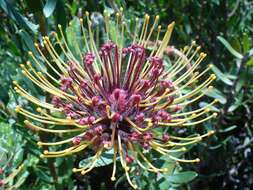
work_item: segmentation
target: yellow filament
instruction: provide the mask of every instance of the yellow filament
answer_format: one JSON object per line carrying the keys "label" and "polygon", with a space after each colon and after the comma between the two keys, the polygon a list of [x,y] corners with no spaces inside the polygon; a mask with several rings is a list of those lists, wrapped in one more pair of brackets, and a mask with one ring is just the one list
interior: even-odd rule
{"label": "yellow filament", "polygon": [[60,77],[62,75],[55,69],[54,65],[53,67],[52,65],[45,56],[40,49],[38,44],[36,43],[34,43],[35,46],[37,50],[43,59],[50,68],[51,69]]}
{"label": "yellow filament", "polygon": [[175,99],[173,102],[175,104],[181,101],[191,97],[198,93],[199,92],[207,86],[214,80],[216,79],[216,76],[212,74],[209,78],[205,81],[192,91],[187,94],[184,95],[180,97]]}
{"label": "yellow filament", "polygon": [[141,157],[148,165],[148,166],[154,170],[156,172],[166,172],[167,171],[166,167],[165,169],[160,169],[156,167],[152,164],[151,163],[140,151],[136,149],[138,153]]}
{"label": "yellow filament", "polygon": [[94,168],[98,160],[98,159],[100,156],[103,150],[103,148],[100,148],[95,155],[96,156],[93,156],[90,166],[86,166],[82,168],[78,168],[77,170],[77,168],[73,168],[73,172],[81,172],[82,175],[84,175],[90,171]]}
{"label": "yellow filament", "polygon": [[128,143],[129,148],[133,153],[133,157],[134,155],[135,160],[137,163],[142,169],[156,173],[158,171],[156,170],[155,170],[149,167],[150,168],[145,167],[138,159],[137,154],[134,150],[132,145],[129,141]]}
{"label": "yellow filament", "polygon": [[166,32],[162,41],[162,43],[161,43],[159,48],[156,53],[156,56],[161,57],[162,57],[163,53],[167,46],[170,40],[171,35],[175,24],[175,22],[171,22],[173,23],[169,24]]}
{"label": "yellow filament", "polygon": [[146,37],[149,23],[150,17],[150,16],[146,14],[145,16],[146,22],[145,30],[144,31],[143,38],[140,43],[142,45],[145,47],[145,43],[144,45]]}
{"label": "yellow filament", "polygon": [[170,159],[171,159],[178,162],[189,163],[200,162],[200,159],[198,158],[190,160],[180,159],[170,155],[168,155]]}
{"label": "yellow filament", "polygon": [[48,117],[44,117],[39,115],[34,114],[24,109],[19,106],[17,106],[15,110],[15,111],[19,113],[36,121],[38,121],[42,123],[57,125],[70,125],[74,124],[74,120],[64,119],[61,120],[61,119],[53,121],[48,120],[46,119],[50,119]]}
{"label": "yellow filament", "polygon": [[144,46],[145,49],[148,41],[149,42],[151,36],[154,30],[154,29],[158,23],[159,18],[158,14],[155,18],[155,20],[151,28],[148,36],[146,40],[144,39],[143,38],[144,43],[143,47]]}
{"label": "yellow filament", "polygon": [[180,82],[186,79],[189,75],[193,73],[193,72],[202,61],[205,57],[207,55],[203,53],[201,53],[199,57],[195,62],[190,68],[191,69],[189,69],[181,76],[175,81],[174,82],[175,85],[179,84]]}
{"label": "yellow filament", "polygon": [[63,130],[57,129],[59,130],[47,129],[43,128],[36,125],[35,125],[27,120],[24,121],[25,125],[29,126],[27,127],[31,127],[31,128],[36,130],[41,131],[52,133],[67,133],[80,131],[83,129],[67,129]]}
{"label": "yellow filament", "polygon": [[[48,41],[44,38],[43,42],[48,52],[53,59],[53,60],[64,75],[68,75],[68,73],[66,69],[67,68],[67,64],[65,63],[64,62],[60,57],[51,44],[49,40]],[[60,46],[64,54],[67,56],[65,51],[62,46],[60,41],[57,40],[59,40],[56,33],[55,34],[57,42]]]}
{"label": "yellow filament", "polygon": [[172,114],[171,116],[172,118],[180,116],[183,116],[196,113],[201,111],[210,107],[219,101],[215,99],[214,101],[209,104],[207,104],[207,105],[203,107],[192,111],[180,113]]}
{"label": "yellow filament", "polygon": [[[44,73],[55,82],[58,83],[58,80],[56,79],[46,71],[46,69],[42,67],[38,60],[37,60],[31,51],[27,53],[32,57],[32,58],[37,65],[39,66],[40,70]],[[36,74],[36,72],[29,61],[27,61],[27,65],[32,69],[35,74]]]}
{"label": "yellow filament", "polygon": [[68,56],[70,60],[74,60],[77,61],[74,56],[72,52],[69,48],[66,41],[65,37],[63,33],[61,25],[58,25],[59,30],[64,44],[69,54],[70,55],[66,54],[67,58]]}
{"label": "yellow filament", "polygon": [[173,122],[177,122],[186,121],[197,118],[197,117],[201,117],[200,116],[205,114],[206,113],[210,112],[210,109],[206,108],[207,109],[202,110],[198,113],[196,113],[198,114],[194,113],[190,116],[189,116],[186,118],[178,118],[172,119],[169,121]]}
{"label": "yellow filament", "polygon": [[124,118],[136,131],[137,132],[140,134],[142,133],[140,132],[144,132],[150,129],[153,125],[151,122],[148,122],[148,126],[145,128],[141,128],[136,125],[130,118],[126,117]]}
{"label": "yellow filament", "polygon": [[60,111],[60,109],[56,108],[51,104],[44,102],[40,102],[42,101],[34,97],[27,92],[20,86],[18,85],[16,81],[13,81],[13,84],[17,86],[14,88],[17,93],[18,93],[25,98],[30,101],[33,102],[33,103],[45,108],[48,109],[56,111]]}
{"label": "yellow filament", "polygon": [[114,149],[113,162],[113,169],[112,173],[111,180],[114,181],[116,180],[115,176],[116,172],[116,163],[117,151],[117,147],[116,143],[114,144],[112,145],[114,145]]}
{"label": "yellow filament", "polygon": [[204,122],[212,118],[215,118],[217,115],[217,113],[213,113],[213,114],[201,120],[195,122],[187,123],[182,124],[182,126],[190,126],[199,124]]}
{"label": "yellow filament", "polygon": [[84,19],[80,18],[80,24],[83,36],[84,40],[84,43],[88,52],[90,52],[89,43],[88,44],[87,39],[85,31],[83,24],[83,20]]}
{"label": "yellow filament", "polygon": [[119,135],[118,134],[118,138],[119,152],[121,164],[125,171],[126,176],[129,183],[134,189],[137,189],[138,188],[136,184],[133,184],[133,183],[130,178],[129,175],[128,170],[129,172],[129,168],[126,164],[126,163],[123,158],[123,151],[121,143],[121,139]]}
{"label": "yellow filament", "polygon": [[[54,154],[52,153],[58,153],[56,152],[43,152],[45,153],[40,156],[43,158],[54,158],[61,157],[73,154],[74,153],[79,152],[83,150],[89,146],[86,144],[84,145],[80,145],[72,147],[68,149],[66,149],[64,153]],[[51,153],[53,154],[50,154]]]}

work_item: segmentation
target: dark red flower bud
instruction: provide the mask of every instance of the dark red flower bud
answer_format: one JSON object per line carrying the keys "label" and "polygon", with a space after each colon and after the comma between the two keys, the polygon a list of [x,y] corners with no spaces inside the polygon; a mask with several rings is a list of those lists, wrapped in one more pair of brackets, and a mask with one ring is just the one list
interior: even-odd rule
{"label": "dark red flower bud", "polygon": [[82,137],[77,136],[73,138],[72,143],[75,145],[79,145],[82,139],[80,138]]}
{"label": "dark red flower bud", "polygon": [[112,94],[113,94],[115,100],[118,100],[120,96],[121,92],[121,89],[118,89],[118,88],[114,90]]}
{"label": "dark red flower bud", "polygon": [[151,76],[155,77],[156,79],[158,77],[159,73],[160,73],[158,68],[155,68],[151,70]]}
{"label": "dark red flower bud", "polygon": [[92,53],[87,53],[84,57],[84,62],[88,67],[92,65],[95,59],[95,55]]}
{"label": "dark red flower bud", "polygon": [[149,141],[153,139],[153,134],[148,132],[149,133],[145,133],[143,136],[143,138],[145,141]]}
{"label": "dark red flower bud", "polygon": [[151,84],[150,81],[146,80],[141,80],[141,84],[143,85],[143,88],[149,88]]}
{"label": "dark red flower bud", "polygon": [[145,117],[145,116],[143,112],[138,113],[135,117],[135,121],[139,122],[143,122]]}
{"label": "dark red flower bud", "polygon": [[137,132],[133,132],[130,136],[130,140],[135,141],[139,140],[139,134]]}
{"label": "dark red flower bud", "polygon": [[84,80],[80,83],[80,87],[84,89],[88,86],[87,82]]}
{"label": "dark red flower bud", "polygon": [[118,113],[114,113],[112,117],[112,122],[114,123],[119,122],[122,118],[122,116]]}
{"label": "dark red flower bud", "polygon": [[91,133],[93,132],[88,131],[83,135],[82,139],[85,140],[90,140],[95,136]]}
{"label": "dark red flower bud", "polygon": [[72,83],[72,79],[68,77],[62,77],[60,82],[61,86],[61,88],[60,86],[61,90],[65,91],[69,89],[71,87]]}
{"label": "dark red flower bud", "polygon": [[132,157],[127,154],[125,159],[127,163],[127,164],[131,164],[134,160],[133,157]]}
{"label": "dark red flower bud", "polygon": [[88,117],[88,123],[91,124],[97,119],[93,116],[89,116],[91,117]]}
{"label": "dark red flower bud", "polygon": [[142,95],[136,94],[132,95],[130,98],[132,101],[133,105],[138,105],[140,102],[142,97],[140,96]]}
{"label": "dark red flower bud", "polygon": [[177,112],[181,110],[183,108],[179,105],[176,105],[174,109],[173,108],[173,112]]}
{"label": "dark red flower bud", "polygon": [[143,146],[144,150],[145,148],[146,150],[150,148],[150,146],[149,142],[144,142],[142,146]]}
{"label": "dark red flower bud", "polygon": [[98,126],[94,128],[96,129],[94,129],[97,135],[101,135],[103,131],[103,129],[101,125]]}
{"label": "dark red flower bud", "polygon": [[96,73],[94,76],[94,82],[97,83],[102,79],[100,78],[102,78],[100,74]]}
{"label": "dark red flower bud", "polygon": [[172,103],[174,101],[174,97],[173,96],[169,96],[167,99],[168,103]]}
{"label": "dark red flower bud", "polygon": [[80,126],[81,125],[85,125],[89,124],[89,122],[88,117],[84,117],[86,118],[81,118],[79,121]]}
{"label": "dark red flower bud", "polygon": [[168,142],[170,140],[170,136],[167,134],[163,134],[162,140],[165,142]]}
{"label": "dark red flower bud", "polygon": [[164,88],[172,88],[173,87],[173,83],[172,82],[168,80],[163,80],[165,81],[161,81],[161,86]]}
{"label": "dark red flower bud", "polygon": [[97,106],[99,102],[99,97],[95,96],[91,98],[92,104],[93,106]]}
{"label": "dark red flower bud", "polygon": [[52,101],[51,101],[53,105],[57,108],[59,108],[61,106],[62,102],[60,98],[56,96],[53,96]]}

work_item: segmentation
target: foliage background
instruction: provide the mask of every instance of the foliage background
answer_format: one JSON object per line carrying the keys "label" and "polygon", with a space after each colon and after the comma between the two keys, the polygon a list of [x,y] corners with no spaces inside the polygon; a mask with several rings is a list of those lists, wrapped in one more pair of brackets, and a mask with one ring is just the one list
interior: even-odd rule
{"label": "foliage background", "polygon": [[[74,16],[81,17],[84,11],[95,12],[102,12],[106,10],[113,13],[123,6],[126,18],[142,17],[146,12],[152,16],[160,15],[162,25],[166,25],[172,21],[177,21],[171,44],[180,48],[194,40],[203,47],[208,56],[206,62],[214,64],[213,71],[218,77],[215,88],[209,96],[220,100],[220,104],[217,110],[220,114],[218,118],[210,123],[206,123],[203,127],[207,129],[215,129],[217,134],[194,147],[187,157],[193,157],[198,154],[202,163],[194,165],[181,165],[174,174],[159,180],[153,180],[156,176],[144,173],[144,177],[138,180],[142,189],[199,189],[203,190],[234,189],[248,190],[253,188],[253,155],[252,151],[253,145],[252,126],[253,104],[253,60],[252,56],[253,52],[252,38],[253,30],[253,2],[246,0],[210,0],[206,1],[198,0],[127,0],[88,0],[84,1],[78,0],[0,0],[0,118],[0,165],[7,174],[17,168],[21,163],[25,164],[24,168],[15,179],[10,182],[10,186],[18,183],[15,189],[92,189],[96,190],[129,189],[128,185],[121,179],[115,185],[110,180],[111,165],[99,167],[83,178],[72,174],[71,168],[77,162],[74,157],[47,161],[39,159],[40,151],[35,142],[37,136],[23,127],[23,118],[15,114],[14,109],[17,104],[27,105],[25,101],[15,95],[12,84],[12,80],[18,80],[24,85],[32,85],[27,81],[23,80],[22,75],[18,72],[19,64],[27,61],[27,50],[35,50],[33,43],[34,39],[41,39],[57,28],[57,24],[61,24],[65,29]],[[40,97],[40,91],[32,86],[31,90]],[[198,128],[193,130],[202,131]]]}

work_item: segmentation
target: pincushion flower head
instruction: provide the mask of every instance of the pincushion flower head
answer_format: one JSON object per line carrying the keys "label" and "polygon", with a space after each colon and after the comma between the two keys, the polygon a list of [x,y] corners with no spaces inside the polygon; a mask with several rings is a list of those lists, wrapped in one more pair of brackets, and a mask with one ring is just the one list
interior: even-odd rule
{"label": "pincushion flower head", "polygon": [[[201,135],[189,137],[182,137],[174,136],[167,132],[177,128],[197,125],[216,116],[216,113],[210,113],[210,106],[214,104],[216,100],[205,106],[194,110],[189,108],[204,96],[211,87],[211,82],[216,78],[214,74],[208,75],[209,65],[203,71],[198,71],[199,65],[206,56],[194,42],[180,51],[168,44],[174,27],[174,21],[165,28],[158,25],[159,15],[154,18],[154,22],[150,23],[150,15],[145,15],[143,21],[135,20],[135,30],[131,32],[121,10],[112,20],[106,11],[104,17],[104,23],[103,38],[96,37],[99,33],[93,25],[88,12],[85,19],[80,19],[81,40],[82,46],[75,48],[79,51],[75,55],[69,46],[70,40],[65,38],[62,27],[58,25],[59,33],[53,32],[51,37],[44,36],[42,45],[35,43],[39,56],[29,51],[32,61],[21,65],[23,74],[36,85],[49,95],[46,101],[34,96],[14,81],[16,92],[37,106],[36,113],[17,105],[16,111],[27,118],[24,122],[26,126],[38,132],[52,133],[63,139],[57,142],[38,142],[38,146],[50,146],[49,150],[43,152],[42,157],[48,158],[65,156],[90,150],[94,153],[90,160],[89,164],[79,168],[73,168],[73,172],[79,172],[83,175],[92,170],[103,153],[109,150],[113,151],[112,161],[113,163],[112,180],[116,180],[116,166],[120,163],[124,170],[129,184],[134,188],[138,187],[130,175],[137,167],[130,167],[134,164],[140,168],[152,172],[166,172],[167,168],[159,168],[156,163],[146,157],[146,153],[153,151],[166,156],[171,160],[179,162],[199,162],[198,158],[190,160],[175,157],[172,153],[186,151],[186,146],[198,142],[204,137],[211,135],[213,130]],[[55,46],[59,46],[62,52],[56,51]],[[66,149],[57,149],[64,144]],[[130,34],[132,41],[126,40]],[[165,29],[164,36],[160,38],[161,34]],[[114,35],[110,32],[114,26]],[[171,54],[170,64],[167,62]]]}

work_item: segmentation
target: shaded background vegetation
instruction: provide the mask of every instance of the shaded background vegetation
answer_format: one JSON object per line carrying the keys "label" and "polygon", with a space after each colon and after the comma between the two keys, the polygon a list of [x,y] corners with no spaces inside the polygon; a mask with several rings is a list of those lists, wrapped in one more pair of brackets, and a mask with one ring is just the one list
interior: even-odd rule
{"label": "shaded background vegetation", "polygon": [[[198,0],[131,0],[127,1],[115,0],[90,0],[84,1],[72,0],[0,0],[0,118],[0,167],[4,169],[4,173],[0,175],[0,179],[15,169],[23,162],[25,167],[16,178],[10,182],[9,186],[17,184],[16,189],[90,189],[99,190],[116,188],[121,189],[129,189],[128,185],[121,179],[115,186],[110,180],[111,165],[99,167],[85,177],[72,174],[71,169],[79,160],[74,157],[47,161],[39,159],[40,151],[34,142],[38,137],[23,126],[23,119],[15,114],[14,109],[17,104],[25,105],[28,103],[15,95],[12,84],[12,80],[18,80],[24,85],[33,86],[25,80],[17,69],[19,65],[27,60],[27,50],[35,50],[33,43],[34,39],[42,40],[42,36],[49,35],[51,31],[57,30],[57,24],[61,24],[65,29],[74,16],[82,17],[85,10],[92,13],[107,10],[113,15],[121,6],[125,9],[124,13],[128,19],[140,17],[147,13],[153,16],[160,14],[161,24],[165,26],[172,21],[177,22],[171,44],[180,48],[194,40],[200,45],[208,55],[206,64],[213,63],[213,71],[218,77],[213,91],[208,96],[219,99],[220,103],[217,109],[219,117],[211,122],[204,124],[203,129],[216,129],[216,135],[194,146],[191,152],[187,153],[187,157],[194,157],[198,154],[202,162],[195,165],[181,165],[179,170],[186,171],[194,171],[199,174],[195,179],[195,173],[187,172],[180,175],[172,175],[162,180],[156,180],[154,175],[144,173],[144,177],[138,180],[142,189],[199,189],[203,190],[234,189],[248,190],[253,188],[253,155],[252,151],[253,141],[252,131],[253,97],[253,45],[252,41],[253,27],[253,2],[245,0],[210,0],[206,1]],[[40,97],[40,91],[31,86],[32,91]],[[203,131],[199,127],[191,130]],[[192,131],[177,131],[187,133]]]}

